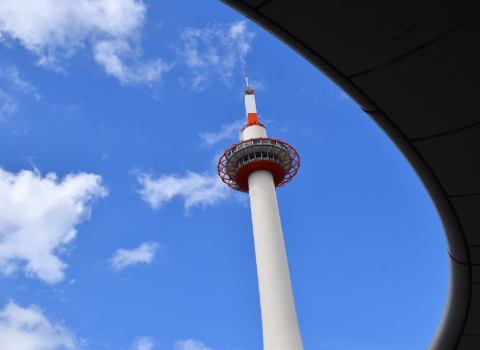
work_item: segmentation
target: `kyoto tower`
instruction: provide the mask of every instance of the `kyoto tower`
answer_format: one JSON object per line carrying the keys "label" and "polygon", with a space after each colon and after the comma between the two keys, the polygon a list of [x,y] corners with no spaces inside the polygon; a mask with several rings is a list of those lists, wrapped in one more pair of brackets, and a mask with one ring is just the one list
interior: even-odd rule
{"label": "kyoto tower", "polygon": [[218,172],[223,181],[231,188],[238,191],[249,193],[252,219],[261,308],[264,350],[303,350],[303,345],[298,324],[285,248],[276,195],[276,187],[282,187],[291,180],[297,173],[300,163],[299,157],[295,149],[289,144],[279,139],[267,138],[266,129],[258,120],[254,91],[248,84],[247,74],[245,69],[247,85],[245,93],[245,103],[247,115],[247,124],[240,133],[240,143],[234,145],[223,154],[219,161]]}

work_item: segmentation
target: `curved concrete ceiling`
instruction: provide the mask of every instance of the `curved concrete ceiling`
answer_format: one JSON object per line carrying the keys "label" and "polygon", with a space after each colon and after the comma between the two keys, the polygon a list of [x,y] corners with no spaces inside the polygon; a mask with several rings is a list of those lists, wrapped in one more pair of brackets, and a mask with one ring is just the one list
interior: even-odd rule
{"label": "curved concrete ceiling", "polygon": [[480,1],[404,0],[400,1],[350,0],[221,0],[259,25],[284,42],[310,62],[340,87],[379,125],[398,147],[413,167],[430,195],[439,214],[445,231],[450,259],[450,279],[446,305],[438,328],[427,350],[480,350]]}

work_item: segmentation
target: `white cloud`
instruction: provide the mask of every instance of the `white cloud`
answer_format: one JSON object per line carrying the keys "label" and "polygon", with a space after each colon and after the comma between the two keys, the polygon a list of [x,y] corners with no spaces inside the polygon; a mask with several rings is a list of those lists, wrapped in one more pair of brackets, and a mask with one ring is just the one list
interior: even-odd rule
{"label": "white cloud", "polygon": [[216,133],[200,133],[200,137],[203,139],[205,144],[210,145],[214,144],[222,140],[231,138],[234,136],[238,137],[238,132],[246,125],[246,120],[238,120],[230,124],[224,125],[223,124],[220,132]]}
{"label": "white cloud", "polygon": [[11,301],[0,312],[0,350],[44,350],[67,349],[73,349],[77,348],[77,341],[75,335],[64,326],[58,323],[53,323],[47,319],[37,307],[33,305],[28,308],[23,308]]}
{"label": "white cloud", "polygon": [[20,90],[24,93],[33,95],[36,100],[40,100],[41,96],[38,92],[36,88],[30,83],[20,78],[19,73],[17,69],[13,67],[11,67],[6,70],[6,77],[14,87]]}
{"label": "white cloud", "polygon": [[178,51],[186,64],[190,67],[193,77],[189,79],[189,84],[192,89],[199,91],[204,90],[209,81],[208,76],[213,73],[218,74],[226,85],[230,84],[231,79],[234,69],[239,68],[241,64],[245,64],[245,58],[251,49],[251,44],[255,34],[247,29],[246,21],[240,21],[229,25],[219,25],[209,26],[203,29],[186,28],[181,32],[181,37],[184,41],[183,47]]}
{"label": "white cloud", "polygon": [[66,245],[74,240],[77,234],[75,226],[81,222],[90,218],[93,200],[107,195],[107,190],[100,185],[102,180],[99,175],[82,173],[68,175],[60,181],[54,173],[49,173],[43,179],[38,170],[32,171],[23,170],[16,174],[8,172],[0,168],[0,272],[7,275],[12,273],[22,268],[28,277],[36,277],[48,283],[54,283],[63,279],[67,265],[57,256],[66,250]]}
{"label": "white cloud", "polygon": [[34,54],[38,56],[38,64],[62,71],[60,64],[62,60],[74,54],[75,50],[82,49],[90,45],[93,47],[95,60],[104,67],[107,73],[117,78],[123,83],[151,82],[159,79],[162,72],[169,68],[159,59],[146,63],[138,61],[141,56],[140,44],[140,30],[145,21],[146,7],[142,0],[38,0],[34,1],[26,0],[4,1],[0,7],[0,40],[12,39],[17,41]]}
{"label": "white cloud", "polygon": [[[101,64],[105,67],[106,73],[115,77],[122,83],[145,83],[155,81],[160,79],[162,73],[169,70],[170,66],[159,59],[154,60],[147,63],[143,63],[138,61],[140,55],[138,51],[133,49],[127,41],[123,40],[111,40],[107,41],[101,41],[94,46],[94,56],[97,62]],[[125,65],[124,60],[129,59],[135,63],[130,66]]]}
{"label": "white cloud", "polygon": [[340,102],[344,100],[349,99],[349,97],[345,92],[341,91],[340,92],[339,97],[336,99]]}
{"label": "white cloud", "polygon": [[131,350],[150,350],[153,348],[154,344],[153,340],[149,337],[137,337],[134,342],[130,349]]}
{"label": "white cloud", "polygon": [[124,268],[129,265],[135,265],[139,263],[145,263],[150,264],[152,261],[158,249],[161,248],[160,244],[156,242],[146,242],[142,244],[137,248],[129,250],[125,249],[118,249],[109,260],[112,267],[116,270],[120,270]]}
{"label": "white cloud", "polygon": [[337,89],[331,89],[328,96],[329,98],[334,100],[338,102],[346,101],[350,100],[350,98],[344,91]]}
{"label": "white cloud", "polygon": [[0,121],[4,120],[6,115],[11,114],[15,111],[17,107],[17,103],[14,98],[10,95],[6,93],[1,89],[0,90]]}
{"label": "white cloud", "polygon": [[227,198],[229,188],[221,180],[218,175],[199,174],[188,171],[186,177],[179,177],[175,175],[166,175],[162,176],[157,179],[152,179],[151,174],[139,173],[137,175],[138,182],[144,187],[138,191],[141,196],[141,198],[149,203],[152,208],[156,209],[176,196],[183,197],[185,210],[194,206],[205,205],[213,205],[222,200]]}
{"label": "white cloud", "polygon": [[202,342],[196,340],[190,339],[186,340],[184,340],[175,342],[175,350],[211,350],[211,348],[207,348]]}
{"label": "white cloud", "polygon": [[[266,91],[268,90],[267,85],[263,80],[249,79],[249,84],[251,88],[253,88],[256,92],[261,91]],[[244,97],[244,93],[242,91],[242,97]]]}

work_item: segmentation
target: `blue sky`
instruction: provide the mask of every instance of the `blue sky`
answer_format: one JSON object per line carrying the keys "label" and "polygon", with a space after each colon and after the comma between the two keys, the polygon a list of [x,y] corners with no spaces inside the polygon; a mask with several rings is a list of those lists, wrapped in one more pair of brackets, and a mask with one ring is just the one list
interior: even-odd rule
{"label": "blue sky", "polygon": [[149,350],[250,350],[262,348],[261,319],[248,195],[236,193],[220,182],[215,169],[220,154],[238,140],[238,129],[245,123],[243,66],[248,68],[250,84],[255,88],[260,121],[266,124],[268,135],[291,143],[301,155],[301,166],[297,177],[277,193],[301,332],[306,349],[378,350],[426,348],[438,324],[447,292],[448,268],[446,246],[438,216],[424,188],[407,162],[383,132],[337,87],[284,44],[218,1],[171,1],[99,0],[37,1],[3,1],[0,14],[0,350],[102,349]]}

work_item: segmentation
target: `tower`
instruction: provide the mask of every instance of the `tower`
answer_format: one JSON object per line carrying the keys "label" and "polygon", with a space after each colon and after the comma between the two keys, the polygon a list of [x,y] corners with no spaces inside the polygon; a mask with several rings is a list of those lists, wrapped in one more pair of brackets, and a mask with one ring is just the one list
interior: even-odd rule
{"label": "tower", "polygon": [[251,208],[260,296],[264,350],[303,350],[294,301],[284,242],[276,195],[276,187],[282,187],[296,175],[301,161],[296,151],[290,144],[271,138],[267,138],[266,129],[258,120],[254,92],[249,86],[246,70],[245,71],[247,86],[245,93],[245,103],[247,115],[247,124],[240,133],[240,143],[234,145],[223,154],[219,161],[218,172],[223,181],[231,188],[238,191],[249,193]]}

